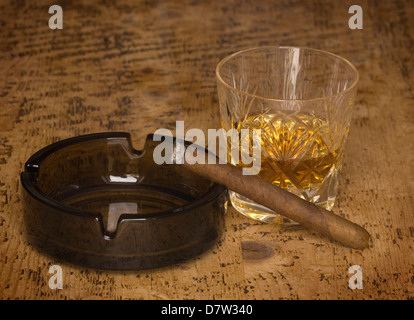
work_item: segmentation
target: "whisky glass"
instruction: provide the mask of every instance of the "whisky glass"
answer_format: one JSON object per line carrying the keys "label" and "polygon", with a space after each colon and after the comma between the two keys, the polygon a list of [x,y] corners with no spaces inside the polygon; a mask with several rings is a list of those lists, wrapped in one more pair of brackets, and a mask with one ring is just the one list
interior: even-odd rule
{"label": "whisky glass", "polygon": [[[349,131],[351,116],[359,78],[356,68],[348,61],[340,56],[319,50],[309,48],[268,46],[249,49],[235,53],[223,59],[216,67],[217,86],[221,118],[221,125],[226,131],[235,129],[239,132],[244,128],[256,133],[259,128],[260,135],[251,134],[249,148],[239,151],[252,154],[252,148],[260,148],[260,177],[270,182],[326,209],[331,210],[337,197],[338,177],[341,168],[344,146]],[[290,225],[296,223],[261,205],[256,203],[245,197],[230,190],[229,195],[232,205],[236,210],[249,217],[263,222]],[[241,162],[232,160],[230,149],[233,142],[229,141],[228,156],[229,162],[237,166],[244,166]]]}

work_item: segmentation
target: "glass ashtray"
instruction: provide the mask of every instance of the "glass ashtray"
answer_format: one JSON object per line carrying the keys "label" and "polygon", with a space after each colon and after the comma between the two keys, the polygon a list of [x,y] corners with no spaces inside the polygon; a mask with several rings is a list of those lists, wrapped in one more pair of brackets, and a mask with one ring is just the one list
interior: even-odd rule
{"label": "glass ashtray", "polygon": [[212,247],[223,233],[227,198],[226,188],[193,174],[180,164],[156,164],[153,159],[154,148],[161,142],[153,141],[153,134],[147,137],[144,149],[140,151],[133,149],[129,133],[102,133],[79,136],[54,143],[33,154],[25,165],[25,170],[21,174],[24,221],[29,242],[42,251],[56,258],[79,265],[101,269],[115,269],[126,270],[155,268],[175,264],[197,256]]}

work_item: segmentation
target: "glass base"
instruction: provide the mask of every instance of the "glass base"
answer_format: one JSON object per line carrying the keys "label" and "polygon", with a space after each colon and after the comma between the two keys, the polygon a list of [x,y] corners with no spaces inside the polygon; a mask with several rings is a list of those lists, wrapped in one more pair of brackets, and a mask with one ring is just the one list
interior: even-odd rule
{"label": "glass base", "polygon": [[[229,193],[229,197],[233,207],[239,212],[245,216],[254,220],[259,221],[265,223],[282,225],[284,227],[288,227],[299,226],[299,223],[296,222],[279,214],[272,210],[253,201],[246,197],[235,192],[230,190]],[[322,207],[330,211],[333,207],[336,198],[330,198],[325,202],[319,202],[315,204]]]}
{"label": "glass base", "polygon": [[270,209],[259,204],[253,201],[248,198],[233,191],[229,191],[229,197],[233,207],[239,212],[248,217],[254,220],[259,221],[265,223],[275,224],[279,224],[285,226],[295,226],[300,224],[288,218],[284,217]]}
{"label": "glass base", "polygon": [[[331,211],[335,203],[337,193],[338,177],[341,166],[340,165],[333,166],[328,174],[322,183],[306,190],[299,189],[292,186],[288,191],[305,200],[313,203],[327,210]],[[288,218],[287,218],[268,208],[253,201],[248,198],[233,191],[229,191],[229,197],[233,206],[237,211],[254,220],[266,223],[280,224],[285,227],[296,226],[300,224]]]}

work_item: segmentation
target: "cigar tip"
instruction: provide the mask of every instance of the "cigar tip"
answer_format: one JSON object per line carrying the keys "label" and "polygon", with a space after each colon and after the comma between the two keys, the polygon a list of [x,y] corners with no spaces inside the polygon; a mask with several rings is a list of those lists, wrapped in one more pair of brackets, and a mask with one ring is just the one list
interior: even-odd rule
{"label": "cigar tip", "polygon": [[371,237],[367,230],[361,227],[359,227],[358,233],[358,237],[355,238],[355,240],[351,246],[352,248],[360,250],[364,249],[368,247],[370,243]]}

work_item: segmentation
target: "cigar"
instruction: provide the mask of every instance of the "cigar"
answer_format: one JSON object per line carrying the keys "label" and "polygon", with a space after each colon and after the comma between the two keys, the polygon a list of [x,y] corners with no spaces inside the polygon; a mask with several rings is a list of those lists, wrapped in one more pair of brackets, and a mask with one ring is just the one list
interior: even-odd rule
{"label": "cigar", "polygon": [[201,164],[197,163],[191,164],[184,162],[184,166],[191,172],[207,179],[226,186],[228,189],[238,193],[276,212],[281,215],[294,221],[311,230],[319,233],[348,247],[356,249],[364,249],[369,245],[370,235],[363,227],[299,197],[255,175],[243,175],[242,169],[230,164],[219,164],[218,161],[215,163],[209,163]]}

